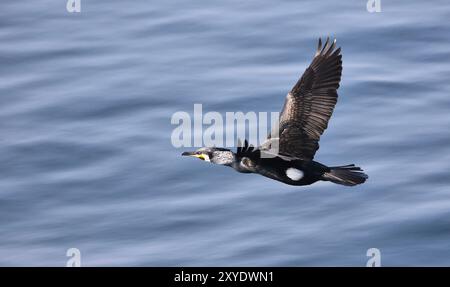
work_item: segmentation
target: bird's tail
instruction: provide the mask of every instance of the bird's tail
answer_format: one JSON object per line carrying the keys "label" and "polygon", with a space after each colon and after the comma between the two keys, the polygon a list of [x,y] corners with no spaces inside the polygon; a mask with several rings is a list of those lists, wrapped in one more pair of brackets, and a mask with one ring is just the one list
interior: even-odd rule
{"label": "bird's tail", "polygon": [[323,174],[323,180],[330,181],[334,183],[349,186],[353,186],[364,183],[368,179],[368,175],[364,173],[362,169],[358,167],[353,164],[350,165],[330,167],[330,171]]}

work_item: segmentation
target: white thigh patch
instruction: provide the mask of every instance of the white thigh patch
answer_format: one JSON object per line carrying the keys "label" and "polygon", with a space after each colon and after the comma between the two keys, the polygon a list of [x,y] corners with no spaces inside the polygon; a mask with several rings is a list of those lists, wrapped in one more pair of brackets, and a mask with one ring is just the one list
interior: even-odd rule
{"label": "white thigh patch", "polygon": [[295,168],[288,168],[286,171],[286,176],[290,178],[292,180],[297,181],[303,178],[304,174],[303,171],[300,170]]}

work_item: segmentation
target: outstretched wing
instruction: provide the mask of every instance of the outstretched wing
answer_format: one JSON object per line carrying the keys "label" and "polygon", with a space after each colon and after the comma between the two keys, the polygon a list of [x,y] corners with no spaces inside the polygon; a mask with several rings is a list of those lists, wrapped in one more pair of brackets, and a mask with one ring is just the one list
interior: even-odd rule
{"label": "outstretched wing", "polygon": [[[328,38],[322,49],[322,41],[319,39],[318,47],[312,62],[299,80],[288,94],[283,107],[280,117],[278,134],[279,136],[279,154],[286,155],[306,160],[312,160],[319,147],[319,143],[320,137],[326,129],[336,103],[338,95],[337,91],[341,77],[342,67],[340,48],[335,49],[335,40],[330,42]],[[268,141],[278,140],[272,132],[272,137]]]}

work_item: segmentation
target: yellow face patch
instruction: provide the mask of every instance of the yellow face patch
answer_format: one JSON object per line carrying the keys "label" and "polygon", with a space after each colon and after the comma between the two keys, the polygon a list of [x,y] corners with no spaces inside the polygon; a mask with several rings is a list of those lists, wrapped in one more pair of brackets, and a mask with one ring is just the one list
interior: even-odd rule
{"label": "yellow face patch", "polygon": [[202,154],[197,154],[193,155],[193,156],[198,158],[202,160],[205,160],[205,156]]}
{"label": "yellow face patch", "polygon": [[209,156],[206,154],[193,154],[195,155],[191,155],[205,161],[208,161],[209,163],[210,159]]}

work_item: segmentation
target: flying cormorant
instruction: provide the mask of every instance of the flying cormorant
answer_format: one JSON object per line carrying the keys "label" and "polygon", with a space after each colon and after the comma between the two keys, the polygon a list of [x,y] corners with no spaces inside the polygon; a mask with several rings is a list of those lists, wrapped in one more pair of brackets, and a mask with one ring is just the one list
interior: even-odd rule
{"label": "flying cormorant", "polygon": [[[318,47],[311,64],[288,94],[281,113],[278,128],[279,137],[275,138],[269,135],[267,140],[260,146],[256,148],[248,144],[246,140],[243,145],[239,142],[236,154],[228,149],[212,147],[201,148],[194,152],[185,152],[181,155],[197,157],[202,160],[221,165],[229,166],[242,173],[256,173],[290,185],[308,185],[320,180],[348,186],[354,186],[365,182],[368,177],[362,169],[352,164],[348,165],[329,167],[313,160],[315,154],[319,147],[319,140],[327,126],[338,97],[337,91],[340,82],[342,69],[341,48],[335,49],[336,40],[332,41],[327,40],[323,48],[321,39],[319,39]],[[271,153],[274,143],[278,144],[278,153],[270,157],[262,155]]]}

